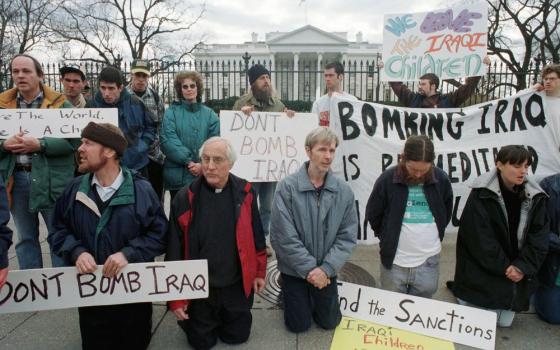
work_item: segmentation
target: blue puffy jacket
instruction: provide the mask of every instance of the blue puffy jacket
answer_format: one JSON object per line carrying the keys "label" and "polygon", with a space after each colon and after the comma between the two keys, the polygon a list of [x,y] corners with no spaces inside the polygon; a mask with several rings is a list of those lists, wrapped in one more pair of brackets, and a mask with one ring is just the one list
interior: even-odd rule
{"label": "blue puffy jacket", "polygon": [[101,214],[94,200],[95,187],[91,185],[93,174],[86,174],[76,178],[70,183],[56,203],[54,217],[54,231],[48,238],[50,245],[55,253],[64,259],[68,266],[74,265],[79,255],[84,252],[88,252],[94,256],[97,264],[103,264],[109,255],[122,251],[129,263],[148,262],[165,251],[166,241],[167,219],[157,196],[148,181],[144,179],[135,172],[123,167],[124,181],[117,191],[109,200],[108,206]]}
{"label": "blue puffy jacket", "polygon": [[145,167],[149,161],[148,154],[150,146],[155,139],[156,128],[154,123],[141,99],[136,96],[132,95],[124,88],[117,103],[112,105],[105,102],[100,92],[96,93],[94,101],[97,108],[118,108],[118,125],[124,134],[128,142],[128,146],[121,160],[121,164],[130,169],[139,170]]}
{"label": "blue puffy jacket", "polygon": [[8,267],[8,250],[12,243],[12,233],[11,229],[7,226],[10,216],[8,206],[7,193],[2,178],[0,178],[0,269]]}

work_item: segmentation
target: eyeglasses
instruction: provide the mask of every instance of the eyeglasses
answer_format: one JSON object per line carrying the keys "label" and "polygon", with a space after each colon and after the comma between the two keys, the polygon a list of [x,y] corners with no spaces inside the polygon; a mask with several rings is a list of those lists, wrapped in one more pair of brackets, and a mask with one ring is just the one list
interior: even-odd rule
{"label": "eyeglasses", "polygon": [[186,84],[182,85],[182,89],[185,89],[186,90],[190,88],[191,89],[195,89],[197,87],[195,83],[191,83],[193,84]]}
{"label": "eyeglasses", "polygon": [[201,157],[202,163],[207,164],[209,164],[211,160],[215,165],[219,165],[223,163],[226,159],[222,157],[212,157],[204,155]]}

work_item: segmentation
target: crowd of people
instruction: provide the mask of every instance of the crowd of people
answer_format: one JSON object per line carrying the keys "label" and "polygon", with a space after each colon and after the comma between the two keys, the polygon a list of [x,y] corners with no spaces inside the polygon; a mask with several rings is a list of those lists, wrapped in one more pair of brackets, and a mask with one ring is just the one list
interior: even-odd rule
{"label": "crowd of people", "polygon": [[[100,72],[96,94],[90,100],[82,94],[87,75],[79,66],[67,65],[59,70],[64,93],[56,92],[44,84],[42,66],[33,56],[18,54],[9,62],[15,87],[0,94],[0,109],[53,108],[117,108],[119,125],[91,122],[81,131],[81,138],[37,138],[20,132],[0,141],[0,289],[7,279],[9,262],[7,255],[13,236],[8,224],[11,212],[17,235],[16,252],[19,269],[43,268],[39,231],[39,213],[46,223],[52,267],[75,266],[79,273],[90,273],[100,268],[104,277],[116,277],[128,263],[148,262],[165,253],[165,260],[207,259],[210,295],[205,299],[172,301],[167,304],[194,349],[209,349],[217,343],[239,344],[247,341],[251,332],[253,296],[264,289],[267,261],[274,251],[280,270],[285,326],[295,334],[308,330],[314,320],[323,329],[334,329],[342,319],[338,303],[337,275],[356,245],[358,225],[354,194],[346,181],[332,173],[331,166],[340,141],[330,125],[330,99],[334,95],[357,100],[342,90],[345,69],[337,62],[326,64],[324,71],[327,93],[312,105],[319,126],[308,134],[304,143],[308,161],[295,173],[278,182],[251,183],[230,173],[238,155],[230,141],[220,136],[220,121],[215,112],[202,103],[203,79],[197,72],[179,72],[174,78],[175,100],[166,108],[157,91],[149,86],[150,62],[138,59],[132,64],[130,84],[126,86],[121,70],[108,65]],[[549,323],[560,323],[560,226],[560,174],[546,178],[539,184],[527,176],[533,155],[522,145],[503,146],[496,155],[495,168],[475,180],[460,220],[457,242],[455,279],[448,284],[459,303],[496,311],[500,327],[511,326],[515,313],[528,309],[532,295],[538,315]],[[446,173],[434,165],[436,151],[429,137],[415,134],[406,140],[399,163],[383,172],[376,181],[366,207],[366,219],[380,241],[380,288],[430,299],[438,289],[441,242],[452,215],[453,189]],[[151,336],[152,303],[78,307],[83,349],[148,347]],[[403,105],[418,108],[455,108],[473,93],[480,78],[471,78],[453,94],[438,93],[439,79],[433,73],[421,77],[418,94],[398,82],[390,85]],[[284,112],[288,118],[294,115],[275,94],[267,68],[257,63],[248,70],[251,91],[238,99],[233,108],[249,115],[254,111]],[[560,118],[560,64],[546,66],[536,90],[543,90],[548,102],[547,118]],[[171,211],[167,217],[162,206],[166,189],[171,195]]]}

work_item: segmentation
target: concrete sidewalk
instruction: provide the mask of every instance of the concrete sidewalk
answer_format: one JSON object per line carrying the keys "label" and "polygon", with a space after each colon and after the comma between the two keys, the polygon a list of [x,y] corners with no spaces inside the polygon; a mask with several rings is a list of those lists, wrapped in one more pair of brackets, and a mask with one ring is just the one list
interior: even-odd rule
{"label": "concrete sidewalk", "polygon": [[[81,348],[77,309],[72,309],[29,313],[14,313],[0,316],[0,349],[15,349],[19,350],[32,349],[77,349]],[[282,311],[276,303],[278,289],[275,283],[276,270],[271,269],[267,277],[267,288],[262,297],[256,296],[253,311],[253,324],[251,336],[247,343],[234,348],[238,349],[297,349],[304,350],[311,349],[324,350],[329,349],[334,332],[313,327],[308,333],[298,335],[290,333],[284,328]],[[517,315],[511,329],[498,329],[497,336],[496,349],[513,350],[552,349],[560,349],[560,326],[552,326],[539,320],[533,312],[528,312]],[[190,348],[182,331],[177,325],[173,314],[167,312],[164,303],[154,304],[153,325],[153,337],[149,349],[183,349]],[[349,265],[343,269],[342,279],[346,278],[350,282],[367,284],[373,280],[377,281],[379,274],[379,255],[377,246],[358,246],[352,256]],[[456,235],[448,235],[444,241],[441,262],[440,287],[434,299],[453,302],[453,297],[445,286],[445,281],[453,277],[455,256],[455,243]],[[42,241],[45,263],[50,263],[43,224],[42,229]],[[10,269],[18,269],[13,245],[10,251]],[[233,347],[219,342],[215,349],[229,349]],[[466,346],[456,344],[456,349],[473,349]]]}

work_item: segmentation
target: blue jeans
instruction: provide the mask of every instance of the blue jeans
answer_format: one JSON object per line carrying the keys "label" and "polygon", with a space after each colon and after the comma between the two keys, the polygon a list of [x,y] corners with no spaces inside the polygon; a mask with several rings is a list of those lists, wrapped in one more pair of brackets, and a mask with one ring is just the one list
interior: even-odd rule
{"label": "blue jeans", "polygon": [[535,310],[538,316],[543,320],[549,323],[554,324],[560,324],[560,286],[555,286],[551,288],[541,286],[534,295],[534,302]]}
{"label": "blue jeans", "polygon": [[251,183],[257,195],[256,199],[258,200],[259,208],[259,213],[264,232],[265,238],[269,233],[270,220],[272,203],[277,182],[261,182],[259,183]]}
{"label": "blue jeans", "polygon": [[431,298],[438,288],[439,272],[439,265],[440,253],[430,257],[422,264],[416,267],[410,268],[401,267],[393,264],[391,269],[387,269],[381,263],[381,288],[387,290],[427,298]]}
{"label": "blue jeans", "polygon": [[[53,231],[52,222],[54,213],[53,209],[40,210],[38,213],[29,211],[29,204],[31,173],[23,171],[14,171],[14,183],[12,193],[12,202],[11,213],[15,223],[18,241],[15,247],[20,269],[26,269],[43,268],[42,253],[39,238],[39,213],[40,213],[46,223],[49,234]],[[65,266],[63,260],[59,257],[53,254],[51,249],[51,259],[53,267]]]}
{"label": "blue jeans", "polygon": [[497,325],[500,327],[511,327],[515,314],[515,312],[511,310],[497,309],[490,309],[482,307],[476,305],[463,300],[457,297],[458,304],[465,306],[473,307],[486,310],[495,312],[497,316]]}

